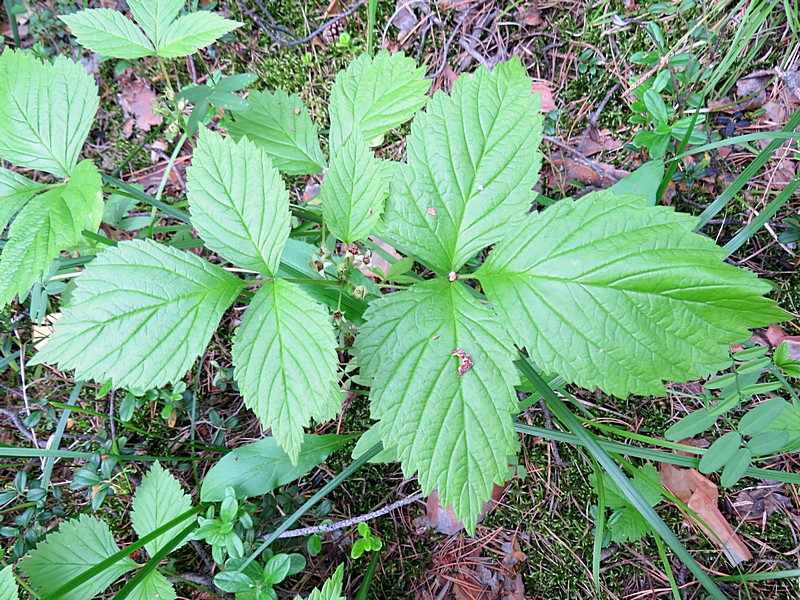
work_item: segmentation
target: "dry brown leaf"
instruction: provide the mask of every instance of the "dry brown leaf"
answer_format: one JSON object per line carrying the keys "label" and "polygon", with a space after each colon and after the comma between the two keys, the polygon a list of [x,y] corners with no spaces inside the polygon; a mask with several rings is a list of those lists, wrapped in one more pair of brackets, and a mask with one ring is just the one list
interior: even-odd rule
{"label": "dry brown leaf", "polygon": [[752,554],[720,512],[718,506],[719,492],[716,486],[696,469],[681,468],[667,463],[662,463],[659,468],[663,485],[695,514],[684,513],[685,518],[705,533],[712,542],[726,557],[733,566],[752,559]]}
{"label": "dry brown leaf", "polygon": [[124,126],[124,133],[126,137],[131,137],[134,125],[143,131],[150,131],[151,127],[160,125],[164,119],[160,116],[154,114],[152,110],[156,95],[146,82],[139,80],[127,80],[122,83],[119,100],[125,114],[129,119]]}
{"label": "dry brown leaf", "polygon": [[789,348],[790,354],[789,359],[800,361],[800,336],[790,336],[785,333],[780,326],[772,323],[766,331],[765,335],[770,346],[774,348],[785,342]]}
{"label": "dry brown leaf", "polygon": [[550,82],[542,79],[532,79],[532,93],[541,92],[541,112],[546,113],[557,108],[554,99]]}
{"label": "dry brown leaf", "polygon": [[756,488],[739,492],[734,498],[731,503],[740,520],[747,521],[755,521],[765,523],[767,518],[773,514],[792,508],[792,500],[779,492],[784,489],[782,484],[773,484],[771,485],[763,485]]}
{"label": "dry brown leaf", "polygon": [[[452,535],[464,529],[464,524],[455,514],[451,505],[445,509],[442,505],[436,489],[426,499],[427,514],[425,518],[428,526],[434,528],[440,533],[447,535]],[[489,512],[494,509],[505,490],[508,483],[500,487],[495,483],[491,500],[483,503],[483,508],[476,522],[481,523]]]}
{"label": "dry brown leaf", "polygon": [[522,24],[531,27],[535,27],[542,24],[543,20],[540,12],[537,6],[533,5],[526,8],[521,6],[518,10]]}

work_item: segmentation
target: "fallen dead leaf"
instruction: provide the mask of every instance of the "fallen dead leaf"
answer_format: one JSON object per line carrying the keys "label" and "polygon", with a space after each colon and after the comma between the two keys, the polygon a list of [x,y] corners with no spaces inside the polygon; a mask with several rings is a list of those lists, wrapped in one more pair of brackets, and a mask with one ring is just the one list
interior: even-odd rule
{"label": "fallen dead leaf", "polygon": [[391,20],[391,24],[398,28],[398,39],[402,44],[418,24],[418,18],[410,8],[408,0],[396,0],[395,11]]}
{"label": "fallen dead leaf", "polygon": [[160,125],[164,119],[159,115],[155,115],[152,110],[156,95],[146,82],[137,79],[133,80],[128,79],[122,82],[119,98],[120,104],[128,120],[122,128],[126,139],[132,135],[134,126],[143,131],[150,131],[151,127]]}
{"label": "fallen dead leaf", "polygon": [[771,324],[764,334],[770,346],[774,348],[785,342],[789,349],[790,353],[789,360],[796,360],[800,361],[800,336],[790,336],[785,333],[780,326],[776,324]]}
{"label": "fallen dead leaf", "polygon": [[41,325],[34,323],[32,327],[32,333],[31,335],[34,347],[37,351],[42,349],[47,344],[49,336],[53,333],[55,324],[60,317],[62,313],[57,312],[46,315]]}
{"label": "fallen dead leaf", "polygon": [[683,513],[687,521],[698,527],[726,557],[733,566],[752,559],[752,554],[721,513],[718,507],[719,492],[716,485],[694,468],[682,468],[666,463],[661,463],[660,470],[662,482],[666,488],[691,510],[694,514]]}
{"label": "fallen dead leaf", "polygon": [[542,79],[532,79],[532,93],[541,92],[541,106],[540,110],[543,114],[553,110],[556,110],[557,107],[555,103],[550,82]]}
{"label": "fallen dead leaf", "polygon": [[[427,513],[426,518],[426,524],[430,527],[445,535],[452,535],[464,529],[464,523],[457,518],[452,507],[443,508],[437,490],[434,490],[428,497],[426,501]],[[484,502],[482,511],[478,517],[478,523],[482,523],[487,514],[493,510],[508,485],[500,486],[495,484],[491,500],[488,502]]]}
{"label": "fallen dead leaf", "polygon": [[740,102],[737,106],[737,110],[750,110],[762,106],[766,101],[767,97],[765,89],[772,76],[756,76],[754,77],[744,77],[736,82],[736,97],[740,99],[753,95],[755,97]]}
{"label": "fallen dead leaf", "polygon": [[764,523],[771,515],[788,509],[792,507],[792,500],[779,492],[784,490],[782,483],[760,486],[756,488],[739,492],[734,498],[731,503],[741,521],[755,521]]}
{"label": "fallen dead leaf", "polygon": [[526,8],[522,7],[518,9],[520,16],[520,20],[524,26],[535,27],[542,24],[543,20],[540,12],[537,6],[533,5]]}

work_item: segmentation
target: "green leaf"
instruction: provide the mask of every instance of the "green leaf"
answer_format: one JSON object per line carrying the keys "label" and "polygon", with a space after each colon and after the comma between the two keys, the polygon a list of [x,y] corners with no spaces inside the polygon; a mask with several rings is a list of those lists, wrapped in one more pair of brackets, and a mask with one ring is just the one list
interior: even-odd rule
{"label": "green leaf", "polygon": [[747,448],[739,448],[730,458],[723,470],[720,480],[722,486],[728,488],[734,485],[744,476],[752,458],[752,452]]}
{"label": "green leaf", "polygon": [[790,437],[789,433],[785,431],[764,431],[753,436],[747,443],[747,447],[753,455],[760,456],[769,455],[782,449],[788,442]]}
{"label": "green leaf", "polygon": [[783,398],[776,397],[768,400],[757,405],[741,418],[738,427],[739,432],[744,435],[751,436],[770,430],[773,423],[778,416],[784,411],[787,404]]}
{"label": "green leaf", "polygon": [[109,57],[130,60],[154,54],[154,47],[141,31],[134,23],[118,11],[104,8],[84,10],[70,15],[63,15],[59,17],[70,29],[80,45],[94,52]]}
{"label": "green leaf", "polygon": [[791,403],[787,403],[784,409],[772,423],[770,429],[776,431],[784,431],[788,432],[790,436],[782,450],[787,451],[795,451],[800,450],[800,408]]}
{"label": "green leaf", "polygon": [[156,48],[163,46],[165,32],[178,15],[181,9],[185,4],[183,0],[129,0],[128,5],[135,19],[152,41]]}
{"label": "green leaf", "polygon": [[[321,589],[315,588],[308,597],[307,600],[345,600],[342,595],[343,573],[343,565],[340,564],[331,578],[325,582]],[[297,596],[295,600],[302,600],[301,596]]]}
{"label": "green leaf", "polygon": [[566,200],[528,218],[518,231],[497,245],[477,273],[486,294],[506,323],[513,324],[513,335],[518,345],[525,346],[544,372],[557,372],[570,382],[622,397],[631,392],[643,395],[660,395],[664,390],[661,380],[680,381],[703,378],[730,364],[729,345],[749,338],[749,329],[782,320],[785,313],[762,295],[772,289],[752,273],[724,263],[725,253],[708,238],[692,232],[697,219],[665,207],[647,207],[644,196],[619,196],[597,191],[576,201]]}
{"label": "green leaf", "polygon": [[263,581],[270,585],[275,585],[281,583],[288,575],[292,564],[292,560],[288,554],[280,553],[271,557],[265,564],[263,570]]}
{"label": "green leaf", "polygon": [[406,57],[402,52],[391,54],[383,50],[373,58],[365,52],[351,62],[347,69],[337,74],[330,96],[330,146],[332,156],[358,127],[366,142],[372,140],[411,119],[417,111],[425,105],[430,82],[424,78],[424,68],[417,68],[413,59]]}
{"label": "green leaf", "polygon": [[653,118],[657,124],[664,124],[668,122],[669,118],[669,113],[666,105],[661,95],[651,89],[646,91],[645,91],[643,99],[646,106],[647,110]]}
{"label": "green leaf", "polygon": [[64,310],[47,345],[28,364],[58,363],[62,369],[75,369],[77,379],[112,380],[114,388],[152,389],[180,380],[207,345],[223,314],[236,298],[244,285],[240,279],[195,255],[147,240],[132,240],[102,251],[79,278],[69,306]]}
{"label": "green leaf", "polygon": [[406,254],[414,255],[441,276],[457,270],[477,252],[519,230],[534,198],[531,189],[537,180],[541,157],[537,149],[541,139],[542,118],[539,113],[540,97],[531,94],[531,82],[517,58],[497,66],[490,73],[483,67],[470,77],[461,77],[455,82],[451,98],[442,92],[436,92],[425,112],[416,117],[407,140],[408,163],[397,165],[384,218],[390,236]]}
{"label": "green leaf", "polygon": [[0,570],[0,597],[4,600],[19,600],[19,589],[13,574],[12,566],[9,565]]}
{"label": "green leaf", "polygon": [[[83,515],[62,523],[57,531],[48,535],[46,541],[30,552],[29,556],[21,560],[20,569],[29,579],[32,586],[45,596],[55,591],[67,581],[71,580],[101,561],[117,553],[119,549],[107,524],[95,518]],[[136,563],[129,558],[124,558],[85,583],[70,591],[70,600],[89,600],[104,590],[122,575],[136,568]]]}
{"label": "green leaf", "polygon": [[15,214],[21,210],[29,200],[47,186],[33,181],[13,171],[0,167],[0,234],[1,234]]}
{"label": "green leaf", "polygon": [[156,46],[156,54],[161,57],[172,58],[187,56],[213,43],[225,34],[242,25],[242,23],[224,18],[217,14],[201,10],[196,12],[184,15],[170,23],[163,32],[163,36]]}
{"label": "green leaf", "polygon": [[253,580],[249,575],[235,570],[227,570],[216,574],[214,578],[214,584],[221,590],[231,593],[237,593],[248,592],[255,587]]}
{"label": "green leaf", "polygon": [[[377,423],[372,426],[360,436],[351,454],[351,457],[354,461],[367,452],[378,443],[382,442],[380,424]],[[367,461],[374,464],[398,462],[397,452],[391,449],[384,448],[384,449]]]}
{"label": "green leaf", "polygon": [[252,108],[248,111],[234,114],[234,119],[228,123],[228,131],[237,141],[245,136],[263,149],[271,158],[274,166],[282,172],[291,175],[321,173],[326,165],[319,143],[317,129],[298,95],[289,95],[280,89],[272,93],[265,91],[251,93],[248,98]]}
{"label": "green leaf", "polygon": [[297,463],[304,437],[303,429],[313,419],[324,421],[333,418],[341,408],[342,400],[338,385],[336,343],[327,311],[296,285],[278,279],[273,281],[265,281],[252,300],[236,332],[232,352],[235,379],[238,383],[246,404],[272,433],[293,462]]}
{"label": "green leaf", "polygon": [[[475,300],[462,284],[432,279],[409,290],[387,295],[373,302],[365,315],[366,322],[355,342],[363,375],[376,378],[371,393],[371,416],[378,419],[384,445],[397,450],[406,477],[418,472],[423,493],[428,494],[437,487],[444,506],[454,505],[455,515],[464,522],[468,531],[473,531],[483,503],[491,497],[493,486],[504,482],[508,474],[508,456],[516,453],[517,443],[512,417],[516,412],[517,400],[514,386],[519,382],[513,363],[516,354],[513,345],[491,309]],[[459,349],[474,365],[458,374],[463,360],[453,355]]]}
{"label": "green leaf", "polygon": [[217,502],[223,500],[227,486],[233,486],[239,499],[260,496],[297,479],[325,460],[329,454],[339,449],[353,437],[348,435],[316,435],[306,434],[295,466],[273,436],[234,449],[209,470],[202,482],[201,491],[201,502]]}
{"label": "green leaf", "polygon": [[[650,462],[637,469],[631,481],[635,488],[639,491],[650,506],[654,506],[660,502],[662,495],[659,489],[651,485],[648,481],[660,481],[660,476],[655,466]],[[605,495],[605,502],[607,507],[613,509],[618,509],[631,506],[631,502],[615,483],[608,473],[602,472]],[[596,475],[594,474],[589,477],[592,484],[596,487],[595,481]]]}
{"label": "green leaf", "polygon": [[742,442],[742,436],[737,432],[732,431],[724,435],[718,439],[707,449],[700,462],[699,469],[702,473],[708,474],[716,471],[723,467],[737,452]]}
{"label": "green leaf", "polygon": [[671,426],[664,434],[665,438],[673,441],[691,437],[708,429],[716,422],[719,414],[713,413],[706,408],[695,411]]}
{"label": "green leaf", "polygon": [[0,130],[0,157],[19,166],[42,170],[59,177],[69,177],[78,160],[79,154],[92,124],[99,102],[97,87],[93,78],[80,63],[76,63],[60,55],[51,63],[43,63],[30,52],[10,50],[6,48],[0,56]]}
{"label": "green leaf", "polygon": [[659,160],[652,160],[643,164],[629,175],[612,186],[608,190],[609,192],[619,196],[624,195],[633,194],[646,195],[648,206],[653,206],[657,204],[658,199],[657,194],[661,181],[664,175],[664,162]]}
{"label": "green leaf", "polygon": [[128,598],[131,600],[176,600],[177,596],[172,584],[168,581],[166,577],[156,570],[154,570],[135,588]]}
{"label": "green leaf", "polygon": [[203,128],[187,176],[187,185],[193,225],[208,248],[238,266],[268,275],[276,275],[290,227],[289,195],[278,171],[273,167],[267,154],[245,138],[238,143]]}
{"label": "green leaf", "polygon": [[[144,478],[134,494],[132,504],[131,523],[139,538],[143,537],[187,511],[192,507],[191,498],[183,490],[179,482],[156,461]],[[145,549],[152,558],[159,550],[185,527],[185,523],[180,523],[145,545]],[[173,552],[189,541],[186,539]]]}
{"label": "green leaf", "polygon": [[48,271],[53,260],[58,257],[61,251],[78,245],[83,239],[82,230],[96,231],[100,223],[103,207],[100,174],[90,161],[83,161],[73,170],[73,177],[65,184],[57,185],[33,198],[23,207],[9,229],[9,238],[0,257],[0,306],[7,304],[17,295],[27,291],[33,283],[41,279]]}
{"label": "green leaf", "polygon": [[376,158],[366,142],[358,135],[352,135],[332,158],[330,168],[323,181],[320,191],[325,222],[335,237],[346,243],[350,243],[368,237],[380,219],[388,192],[386,173],[382,161]]}
{"label": "green leaf", "polygon": [[611,538],[612,542],[621,543],[637,541],[641,539],[651,531],[649,524],[635,508],[628,506],[618,510],[612,518],[613,522],[609,521],[608,528],[611,534]]}

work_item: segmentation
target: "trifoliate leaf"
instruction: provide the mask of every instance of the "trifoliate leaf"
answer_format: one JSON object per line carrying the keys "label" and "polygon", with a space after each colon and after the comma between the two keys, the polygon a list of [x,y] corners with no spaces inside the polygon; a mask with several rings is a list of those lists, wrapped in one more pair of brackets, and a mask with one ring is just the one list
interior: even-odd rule
{"label": "trifoliate leaf", "polygon": [[8,169],[0,168],[0,234],[3,232],[11,219],[32,198],[40,191],[47,186],[33,181],[23,176]]}
{"label": "trifoliate leaf", "polygon": [[163,32],[163,37],[156,46],[156,54],[161,57],[172,58],[187,56],[213,43],[225,34],[242,25],[242,23],[224,18],[217,14],[207,11],[201,10],[196,12],[183,15],[169,24]]}
{"label": "trifoliate leaf", "polygon": [[194,153],[192,165],[188,170],[187,185],[193,225],[208,248],[240,267],[275,276],[290,228],[289,195],[278,171],[273,167],[267,154],[245,138],[238,143],[204,128]]}
{"label": "trifoliate leaf", "polygon": [[138,27],[121,13],[115,10],[103,8],[85,10],[72,14],[59,17],[70,29],[80,45],[103,56],[130,60],[154,54],[154,47]]}
{"label": "trifoliate leaf", "polygon": [[282,172],[291,175],[321,173],[326,165],[319,143],[318,132],[300,98],[277,89],[273,94],[267,91],[251,93],[248,98],[252,108],[248,111],[235,113],[234,118],[228,125],[228,132],[237,140],[246,136],[265,151],[270,157],[274,166]]}
{"label": "trifoliate leaf", "polygon": [[418,471],[423,492],[427,494],[437,487],[444,506],[454,505],[456,516],[465,522],[468,531],[473,531],[483,503],[491,497],[493,486],[505,482],[508,472],[508,456],[516,453],[516,439],[512,419],[518,405],[514,386],[519,381],[512,361],[517,357],[512,343],[491,309],[475,300],[462,284],[433,280],[416,285],[410,290],[387,295],[373,302],[365,315],[366,323],[356,341],[362,374],[375,379],[371,394],[371,414],[379,423],[385,447],[395,450],[407,477]]}
{"label": "trifoliate leaf", "polygon": [[176,600],[177,596],[172,584],[168,581],[166,577],[156,570],[152,570],[147,576],[131,593],[128,597],[132,600]]}
{"label": "trifoliate leaf", "polygon": [[137,23],[141,26],[156,48],[163,46],[165,32],[178,15],[185,2],[181,0],[128,0],[127,4]]}
{"label": "trifoliate leaf", "polygon": [[333,155],[350,136],[356,127],[360,130],[365,140],[369,141],[408,121],[426,102],[430,81],[424,79],[424,69],[417,67],[413,59],[405,57],[403,53],[390,54],[386,51],[382,51],[372,58],[365,52],[351,62],[347,69],[337,75],[330,95],[330,148]]}
{"label": "trifoliate leaf", "polygon": [[243,285],[240,279],[193,254],[162,245],[150,240],[121,242],[117,247],[103,250],[78,279],[70,304],[64,311],[47,344],[33,359],[33,363],[58,363],[62,369],[75,369],[77,378],[113,382],[114,387],[145,389],[160,387],[181,378],[205,348],[225,311],[236,298]]}
{"label": "trifoliate leaf", "polygon": [[[30,552],[29,556],[21,560],[20,568],[30,580],[31,585],[43,595],[47,596],[87,570],[118,552],[119,549],[107,524],[95,518],[83,514],[79,517],[62,523],[57,531],[48,535],[46,541]],[[70,590],[69,599],[74,600],[90,600],[104,590],[122,575],[137,567],[136,562],[126,557],[92,578],[85,583]]]}
{"label": "trifoliate leaf", "polygon": [[376,158],[366,142],[358,135],[352,135],[332,158],[330,169],[326,175],[321,187],[321,198],[325,222],[334,236],[345,243],[367,238],[379,220],[388,194],[388,186],[382,161]]}
{"label": "trifoliate leaf", "polygon": [[13,574],[12,566],[8,565],[0,571],[0,597],[4,600],[19,600],[19,589]]}
{"label": "trifoliate leaf", "polygon": [[0,130],[0,157],[17,165],[45,171],[59,177],[67,177],[71,175],[98,108],[99,99],[94,79],[81,64],[59,55],[52,63],[43,63],[30,52],[10,50],[6,48],[0,56]]}
{"label": "trifoliate leaf", "polygon": [[26,292],[34,282],[41,279],[47,272],[53,260],[58,257],[61,251],[77,245],[83,240],[82,233],[84,229],[94,232],[98,229],[103,209],[101,179],[96,167],[89,161],[82,161],[73,171],[73,176],[67,183],[57,185],[33,198],[22,208],[9,230],[9,239],[0,255],[0,306],[7,304],[16,294]]}
{"label": "trifoliate leaf", "polygon": [[247,498],[264,495],[281,486],[296,480],[324,461],[330,453],[336,451],[353,437],[346,435],[319,435],[305,434],[303,443],[296,465],[292,463],[288,455],[277,443],[275,437],[269,437],[236,448],[224,456],[211,468],[203,479],[201,490],[201,501],[206,502],[219,502],[225,498],[225,489],[229,486],[233,486],[238,498]]}
{"label": "trifoliate leaf", "polygon": [[460,77],[453,86],[452,97],[438,91],[425,109],[414,121],[407,143],[408,161],[396,167],[384,218],[389,234],[406,254],[415,255],[440,275],[456,271],[477,252],[518,230],[533,200],[531,189],[537,180],[541,157],[537,149],[541,139],[542,118],[539,113],[540,98],[531,94],[531,82],[518,59],[497,65],[490,74],[484,67],[470,77]]}
{"label": "trifoliate leaf", "polygon": [[312,418],[321,421],[333,418],[341,408],[342,400],[338,387],[336,343],[327,311],[313,300],[299,286],[279,280],[265,281],[251,302],[236,333],[232,352],[236,379],[247,406],[251,408],[265,426],[272,429],[272,434],[288,455],[293,463],[297,464],[304,437],[303,428],[307,426]]}
{"label": "trifoliate leaf", "polygon": [[[141,484],[134,493],[132,504],[131,521],[133,528],[140,538],[144,537],[190,509],[192,505],[191,498],[183,490],[179,482],[156,461],[142,480]],[[187,523],[181,523],[146,544],[145,548],[151,557],[154,555],[185,527]],[[188,543],[188,538],[181,543],[173,551]]]}
{"label": "trifoliate leaf", "polygon": [[[342,595],[343,577],[343,565],[340,564],[330,579],[325,582],[322,588],[316,588],[312,591],[307,600],[345,600]],[[302,600],[301,596],[297,596],[295,600]]]}
{"label": "trifoliate leaf", "polygon": [[771,289],[751,272],[738,269],[724,262],[726,254],[710,239],[692,232],[698,220],[665,207],[647,207],[645,196],[620,196],[596,191],[576,201],[566,200],[528,218],[520,229],[497,245],[477,274],[488,297],[520,346],[525,346],[542,370],[559,372],[567,381],[622,397],[630,392],[654,396],[663,393],[662,380],[681,381],[703,378],[730,364],[729,345],[749,338],[748,328],[762,326],[784,319],[784,314],[772,301],[761,297]]}

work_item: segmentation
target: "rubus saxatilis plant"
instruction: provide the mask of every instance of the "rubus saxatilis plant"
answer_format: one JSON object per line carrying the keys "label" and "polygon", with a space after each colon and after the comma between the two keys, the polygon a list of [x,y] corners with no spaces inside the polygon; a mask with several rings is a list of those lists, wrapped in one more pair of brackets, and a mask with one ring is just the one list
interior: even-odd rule
{"label": "rubus saxatilis plant", "polygon": [[[227,122],[229,136],[201,129],[186,183],[192,223],[215,262],[150,240],[127,241],[100,252],[80,277],[46,346],[33,358],[119,388],[155,388],[181,379],[203,351],[225,312],[234,302],[250,302],[232,342],[235,377],[246,402],[293,460],[297,459],[309,421],[331,419],[342,407],[335,330],[327,307],[317,302],[320,280],[306,287],[281,277],[291,226],[289,196],[280,173],[297,175],[326,172],[320,195],[325,228],[348,245],[374,233],[428,269],[432,277],[396,292],[369,296],[354,347],[362,378],[372,380],[370,400],[379,440],[399,459],[407,477],[417,473],[425,494],[435,488],[472,532],[483,503],[506,477],[518,444],[514,426],[519,378],[514,362],[524,350],[544,372],[557,372],[570,382],[616,395],[663,393],[663,381],[704,377],[730,365],[729,344],[747,339],[749,328],[780,320],[784,313],[763,295],[771,289],[751,272],[724,263],[725,252],[694,230],[698,220],[663,206],[650,206],[644,192],[599,191],[530,214],[541,160],[540,100],[518,59],[459,77],[450,95],[439,91],[426,103],[429,84],[411,59],[382,52],[375,57],[361,56],[336,78],[330,97],[329,160],[324,157],[316,127],[298,97],[279,91],[250,94],[251,109]],[[413,118],[405,163],[379,159],[370,147],[385,133]],[[243,278],[220,265],[220,260],[234,265]]]}

